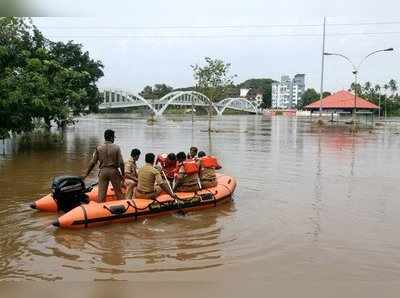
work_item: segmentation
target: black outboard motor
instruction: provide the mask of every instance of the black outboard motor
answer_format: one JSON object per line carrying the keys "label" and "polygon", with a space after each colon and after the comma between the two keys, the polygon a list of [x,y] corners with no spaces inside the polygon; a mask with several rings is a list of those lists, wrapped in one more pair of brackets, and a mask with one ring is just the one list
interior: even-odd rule
{"label": "black outboard motor", "polygon": [[78,206],[79,206],[83,203],[88,203],[89,201],[88,196],[85,194],[90,191],[91,191],[92,187],[87,188],[83,179],[79,176],[60,176],[54,178],[52,185],[52,193],[53,197],[57,203],[58,209],[62,211],[67,212]]}

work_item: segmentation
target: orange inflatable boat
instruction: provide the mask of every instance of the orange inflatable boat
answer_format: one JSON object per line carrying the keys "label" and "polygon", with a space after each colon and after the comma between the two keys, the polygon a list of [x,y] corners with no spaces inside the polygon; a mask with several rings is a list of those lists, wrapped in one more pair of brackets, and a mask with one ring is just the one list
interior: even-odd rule
{"label": "orange inflatable boat", "polygon": [[218,185],[215,187],[194,192],[180,193],[176,193],[180,200],[175,200],[167,194],[162,194],[155,200],[138,199],[128,200],[118,200],[102,203],[98,203],[91,201],[87,204],[81,204],[63,215],[53,222],[53,226],[65,228],[84,228],[112,223],[119,222],[126,222],[135,221],[144,217],[159,216],[179,211],[183,212],[196,210],[213,207],[231,200],[231,197],[236,187],[236,180],[232,177],[225,175],[217,174]]}

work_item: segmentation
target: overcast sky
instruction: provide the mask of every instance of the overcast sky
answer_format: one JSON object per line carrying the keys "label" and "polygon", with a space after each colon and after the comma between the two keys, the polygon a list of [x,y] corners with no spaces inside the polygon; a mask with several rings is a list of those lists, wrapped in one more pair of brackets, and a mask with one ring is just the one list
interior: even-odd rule
{"label": "overcast sky", "polygon": [[[190,64],[201,63],[205,56],[220,58],[232,64],[232,73],[238,75],[236,83],[252,78],[268,77],[278,80],[282,74],[306,73],[306,86],[319,89],[321,68],[322,26],[323,16],[327,15],[326,51],[344,53],[357,64],[370,51],[394,46],[397,51],[378,54],[369,58],[360,68],[360,82],[369,81],[382,84],[392,78],[400,81],[400,3],[396,1],[333,1],[328,5],[321,1],[291,1],[287,0],[275,1],[250,0],[244,1],[212,0],[193,1],[161,0],[131,1],[122,5],[117,1],[102,2],[89,0],[81,1],[80,6],[72,5],[70,1],[45,1],[36,5],[36,14],[56,17],[34,18],[35,24],[53,40],[73,40],[83,44],[93,57],[102,61],[105,65],[104,76],[99,85],[103,88],[115,88],[138,92],[146,85],[166,83],[174,87],[191,86],[193,82]],[[333,91],[349,87],[352,80],[351,67],[343,58],[328,56],[325,61],[325,90]]]}

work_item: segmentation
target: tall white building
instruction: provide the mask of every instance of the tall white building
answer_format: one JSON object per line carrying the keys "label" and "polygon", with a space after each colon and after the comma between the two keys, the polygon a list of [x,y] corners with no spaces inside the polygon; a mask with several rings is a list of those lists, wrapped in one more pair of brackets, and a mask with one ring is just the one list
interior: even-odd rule
{"label": "tall white building", "polygon": [[305,90],[305,74],[296,74],[292,80],[288,75],[283,75],[280,82],[272,83],[272,108],[295,108],[302,96]]}

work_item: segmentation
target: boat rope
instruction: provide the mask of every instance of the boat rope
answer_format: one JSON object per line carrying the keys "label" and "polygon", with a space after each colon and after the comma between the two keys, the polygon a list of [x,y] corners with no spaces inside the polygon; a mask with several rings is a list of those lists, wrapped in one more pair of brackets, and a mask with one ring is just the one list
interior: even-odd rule
{"label": "boat rope", "polygon": [[87,228],[88,226],[88,219],[87,212],[83,205],[80,205],[81,209],[82,208],[84,216],[84,227]]}

